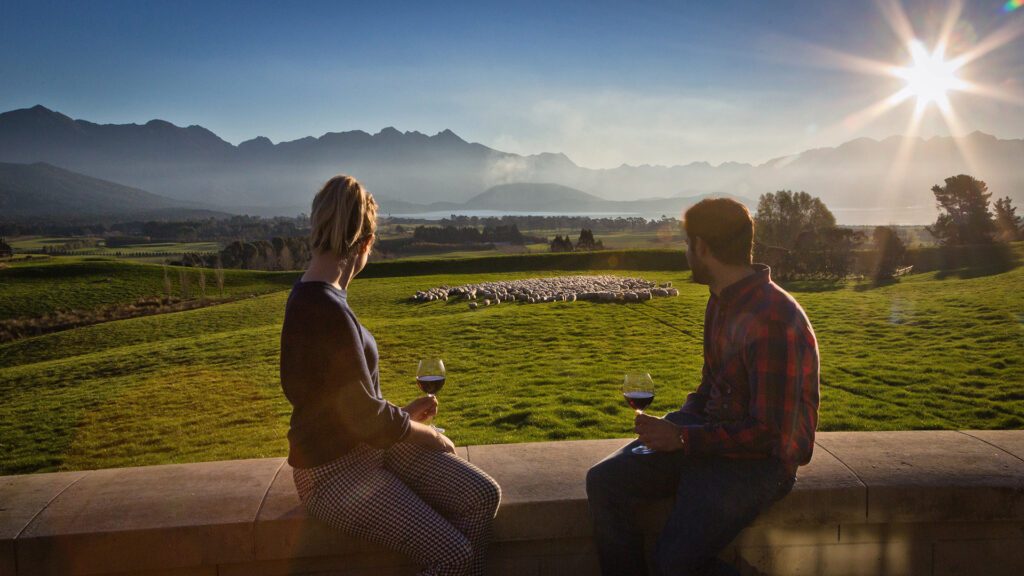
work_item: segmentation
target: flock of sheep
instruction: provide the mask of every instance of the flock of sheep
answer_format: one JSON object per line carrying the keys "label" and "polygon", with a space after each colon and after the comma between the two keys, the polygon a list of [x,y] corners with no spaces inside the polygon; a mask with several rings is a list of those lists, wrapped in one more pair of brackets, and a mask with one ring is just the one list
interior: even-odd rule
{"label": "flock of sheep", "polygon": [[678,296],[678,290],[672,287],[670,282],[659,284],[638,278],[628,278],[610,275],[592,276],[579,275],[479,283],[454,287],[442,286],[423,291],[418,291],[411,299],[416,302],[457,299],[467,301],[470,309],[510,302],[533,303],[586,301],[607,303],[614,302],[637,302],[649,300],[655,297]]}

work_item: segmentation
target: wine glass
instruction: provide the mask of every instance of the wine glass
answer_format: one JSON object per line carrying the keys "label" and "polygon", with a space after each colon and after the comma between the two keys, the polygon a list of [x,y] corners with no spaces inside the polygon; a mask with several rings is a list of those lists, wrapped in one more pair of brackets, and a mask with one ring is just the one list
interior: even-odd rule
{"label": "wine glass", "polygon": [[[442,388],[446,379],[446,371],[443,361],[439,358],[426,358],[419,361],[416,380],[420,389],[430,397],[434,397]],[[438,433],[444,433],[445,429],[430,424]]]}
{"label": "wine glass", "polygon": [[[625,374],[622,390],[624,396],[629,406],[635,410],[637,414],[643,414],[644,410],[653,402],[655,395],[655,389],[653,381],[649,373],[635,372],[631,372]],[[633,454],[650,454],[656,452],[641,444],[632,449]]]}

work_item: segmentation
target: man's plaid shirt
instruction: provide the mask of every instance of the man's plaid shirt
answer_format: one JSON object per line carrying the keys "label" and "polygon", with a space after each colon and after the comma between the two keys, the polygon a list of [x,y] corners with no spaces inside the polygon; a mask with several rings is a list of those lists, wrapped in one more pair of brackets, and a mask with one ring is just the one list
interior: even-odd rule
{"label": "man's plaid shirt", "polygon": [[768,266],[754,264],[755,273],[725,288],[718,297],[712,293],[707,304],[704,327],[704,364],[701,384],[696,392],[690,394],[681,410],[705,417],[704,426],[684,426],[681,434],[687,454],[746,458],[777,457],[795,474],[797,466],[809,463],[812,453],[819,401],[819,359],[815,334],[803,309],[791,296],[771,280]]}

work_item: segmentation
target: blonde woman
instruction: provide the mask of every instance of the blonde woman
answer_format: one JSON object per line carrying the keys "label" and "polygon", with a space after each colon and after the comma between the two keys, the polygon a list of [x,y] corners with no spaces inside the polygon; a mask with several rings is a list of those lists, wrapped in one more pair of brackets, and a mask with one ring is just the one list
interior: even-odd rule
{"label": "blonde woman", "polygon": [[401,552],[423,566],[422,575],[482,575],[485,549],[500,497],[500,488],[487,474],[455,455],[453,442],[424,422],[437,412],[437,398],[423,397],[402,408],[384,400],[380,391],[377,346],[373,337],[359,322],[347,301],[347,287],[365,265],[375,237],[377,204],[354,178],[338,175],[327,182],[313,200],[311,216],[312,262],[289,294],[281,340],[281,379],[284,392],[293,407],[289,433],[289,459],[300,500],[311,515],[339,530]]}

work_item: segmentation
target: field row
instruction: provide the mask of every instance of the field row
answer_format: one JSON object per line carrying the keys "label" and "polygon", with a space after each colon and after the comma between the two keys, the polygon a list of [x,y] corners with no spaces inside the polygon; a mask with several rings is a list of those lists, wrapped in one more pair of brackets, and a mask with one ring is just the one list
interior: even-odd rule
{"label": "field row", "polygon": [[[0,345],[0,474],[283,455],[290,407],[280,392],[278,377],[279,334],[287,288],[296,275],[264,277],[267,295],[198,310],[106,323]],[[411,304],[410,295],[433,286],[559,274],[555,271],[359,279],[351,287],[350,304],[380,343],[383,388],[388,399],[403,404],[420,394],[413,383],[417,359],[440,354],[450,369],[449,381],[441,395],[439,422],[459,445],[558,439],[628,436],[632,418],[618,391],[622,372],[639,369],[651,372],[659,389],[653,412],[671,411],[697,385],[700,373],[702,321],[708,289],[689,283],[689,272],[610,272],[676,284],[680,296],[627,305],[582,302],[536,305],[502,304],[473,312],[462,302]],[[891,286],[867,290],[835,285],[804,285],[794,294],[806,309],[820,339],[822,368],[821,430],[944,428],[1018,428],[1024,426],[1024,268],[1005,273],[969,279],[916,275]]]}

